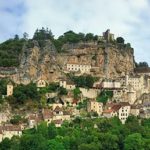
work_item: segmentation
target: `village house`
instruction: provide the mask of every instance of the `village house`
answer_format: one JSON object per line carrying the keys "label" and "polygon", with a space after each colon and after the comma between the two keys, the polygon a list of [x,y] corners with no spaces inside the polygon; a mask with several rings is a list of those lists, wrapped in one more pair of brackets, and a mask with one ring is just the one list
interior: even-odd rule
{"label": "village house", "polygon": [[56,127],[61,127],[61,126],[63,122],[63,120],[61,119],[56,119],[58,120],[53,120],[52,123],[54,123]]}
{"label": "village house", "polygon": [[30,116],[29,114],[28,121],[29,128],[33,128],[37,126],[43,119],[39,114],[31,114]]}
{"label": "village house", "polygon": [[66,120],[70,120],[70,113],[68,111],[62,110],[64,109],[58,106],[56,106],[56,107],[53,111],[53,120],[58,120],[62,119],[63,121]]}
{"label": "village house", "polygon": [[10,125],[6,125],[0,126],[0,142],[5,138],[9,138],[10,139],[14,136],[21,136],[22,134],[21,126],[15,125],[8,124]]}
{"label": "village house", "polygon": [[88,101],[87,107],[87,111],[90,112],[95,112],[100,116],[102,114],[103,110],[103,103],[99,102],[97,102],[97,101],[93,99],[93,100]]}
{"label": "village house", "polygon": [[129,84],[130,85],[134,88],[133,89],[137,91],[140,90],[144,89],[144,77],[139,75],[130,75],[132,76],[126,75],[125,78],[125,82],[126,88]]}
{"label": "village house", "polygon": [[131,107],[130,114],[135,116],[139,116],[140,112],[140,111],[139,107],[135,105],[131,105]]}
{"label": "village house", "polygon": [[145,75],[150,76],[150,68],[148,67],[142,67],[140,68],[135,68],[134,70],[135,74],[139,75],[142,76],[140,75]]}
{"label": "village house", "polygon": [[103,80],[101,83],[101,87],[102,89],[106,89],[115,88],[115,89],[119,88],[120,90],[121,86],[121,83],[118,81],[112,80],[114,81],[110,80]]}
{"label": "village house", "polygon": [[76,88],[75,84],[73,82],[68,80],[62,79],[62,81],[61,79],[59,83],[60,87],[62,87],[68,90],[72,90]]}
{"label": "village house", "polygon": [[56,97],[58,93],[57,92],[53,92],[51,93],[46,93],[45,95],[47,99]]}
{"label": "village house", "polygon": [[130,113],[130,109],[131,107],[129,103],[125,102],[121,102],[119,103],[115,103],[108,107],[109,108],[103,111],[103,116],[109,118],[114,116],[118,116],[118,117],[122,123],[123,124],[124,124]]}
{"label": "village house", "polygon": [[47,122],[47,124],[51,123],[51,122],[53,119],[53,111],[49,109],[43,109],[42,112],[43,120]]}
{"label": "village house", "polygon": [[7,96],[12,96],[13,94],[13,86],[12,82],[9,82],[7,85]]}
{"label": "village house", "polygon": [[37,88],[47,87],[45,86],[47,86],[47,82],[45,80],[41,79],[40,79],[36,82]]}

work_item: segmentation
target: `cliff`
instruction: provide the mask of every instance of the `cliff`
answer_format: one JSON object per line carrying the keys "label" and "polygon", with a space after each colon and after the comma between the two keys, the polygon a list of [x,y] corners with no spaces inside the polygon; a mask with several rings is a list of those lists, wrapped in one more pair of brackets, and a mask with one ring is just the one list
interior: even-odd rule
{"label": "cliff", "polygon": [[126,72],[132,72],[134,68],[134,56],[133,49],[129,47],[124,46],[122,47],[114,44],[110,44],[106,46],[104,43],[92,42],[84,42],[73,44],[64,44],[62,48],[63,52],[59,53],[57,53],[56,49],[52,42],[50,40],[46,40],[42,45],[36,41],[32,41],[32,47],[28,47],[28,43],[23,47],[22,54],[20,60],[21,60],[19,69],[18,74],[18,78],[21,83],[28,83],[31,81],[35,81],[42,78],[43,79],[49,81],[47,82],[51,82],[55,80],[62,75],[64,75],[63,73],[66,69],[66,64],[72,61],[75,61],[76,63],[85,64],[89,64],[92,66],[91,73],[92,74],[96,76],[113,78],[118,76]]}

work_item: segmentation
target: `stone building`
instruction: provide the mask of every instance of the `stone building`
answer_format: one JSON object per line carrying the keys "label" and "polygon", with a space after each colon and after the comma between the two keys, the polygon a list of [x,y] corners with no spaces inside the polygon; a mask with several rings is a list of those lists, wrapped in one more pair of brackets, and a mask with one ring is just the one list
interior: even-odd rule
{"label": "stone building", "polygon": [[116,89],[121,87],[121,83],[118,81],[112,80],[114,81],[110,80],[105,80],[101,82],[101,88],[105,89],[110,88],[116,88]]}
{"label": "stone building", "polygon": [[39,79],[36,83],[38,88],[46,87],[47,85],[46,81],[42,79]]}
{"label": "stone building", "polygon": [[81,74],[86,73],[88,73],[89,75],[91,68],[92,68],[90,64],[82,63],[74,62],[70,62],[68,63],[67,64],[67,71],[72,72],[76,72],[80,71]]}
{"label": "stone building", "polygon": [[139,75],[130,75],[132,76],[126,75],[125,78],[125,82],[126,88],[129,84],[130,85],[134,88],[133,89],[137,91],[140,90],[144,89],[144,77]]}
{"label": "stone building", "polygon": [[102,36],[99,36],[99,40],[101,41],[105,41],[109,42],[114,41],[114,34],[110,33],[110,29],[107,29],[106,31],[102,33]]}
{"label": "stone building", "polygon": [[130,113],[130,111],[131,107],[129,103],[125,102],[119,102],[121,103],[116,103],[112,104],[109,108],[103,111],[103,116],[109,118],[116,116],[118,116],[118,117],[122,123],[123,124],[124,124]]}
{"label": "stone building", "polygon": [[59,83],[60,87],[66,88],[68,90],[72,90],[76,88],[75,84],[71,81],[63,79],[62,80],[61,79]]}
{"label": "stone building", "polygon": [[13,95],[13,86],[12,82],[9,82],[7,85],[7,96],[9,96]]}
{"label": "stone building", "polygon": [[103,103],[99,102],[98,102],[95,100],[90,100],[88,103],[87,107],[87,111],[90,112],[95,112],[100,116],[102,114],[103,110]]}
{"label": "stone building", "polygon": [[10,139],[14,136],[21,136],[22,134],[21,126],[15,125],[2,125],[4,126],[0,126],[0,142],[5,138],[9,138]]}

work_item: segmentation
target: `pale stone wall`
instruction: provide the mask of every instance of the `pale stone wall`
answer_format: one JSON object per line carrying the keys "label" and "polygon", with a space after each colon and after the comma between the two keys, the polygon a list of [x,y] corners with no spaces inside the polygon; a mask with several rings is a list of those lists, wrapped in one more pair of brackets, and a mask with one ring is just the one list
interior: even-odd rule
{"label": "pale stone wall", "polygon": [[120,88],[121,87],[121,83],[116,81],[103,81],[102,83],[102,87],[105,88]]}
{"label": "pale stone wall", "polygon": [[97,97],[99,93],[99,90],[95,89],[91,89],[79,88],[82,93],[83,97],[91,98],[92,99]]}
{"label": "pale stone wall", "polygon": [[7,130],[3,131],[3,135],[2,138],[4,139],[5,138],[9,138],[10,139],[14,136],[21,136],[22,135],[22,131],[5,131]]}
{"label": "pale stone wall", "polygon": [[97,112],[98,115],[101,115],[103,111],[103,104],[99,102],[95,101],[89,101],[88,104],[88,109],[87,107],[88,112],[93,112],[91,111]]}
{"label": "pale stone wall", "polygon": [[8,84],[7,87],[7,96],[9,96],[13,95],[13,85],[12,84]]}
{"label": "pale stone wall", "polygon": [[139,116],[140,110],[138,108],[134,108],[132,109],[131,107],[130,114],[135,116]]}

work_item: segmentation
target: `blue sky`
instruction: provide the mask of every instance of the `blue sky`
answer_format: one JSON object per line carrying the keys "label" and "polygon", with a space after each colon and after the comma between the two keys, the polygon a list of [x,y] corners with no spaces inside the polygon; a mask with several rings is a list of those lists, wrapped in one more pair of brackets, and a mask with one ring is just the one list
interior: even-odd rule
{"label": "blue sky", "polygon": [[126,42],[130,42],[135,51],[135,58],[137,62],[142,61],[147,61],[150,65],[150,54],[149,52],[150,46],[149,42],[150,38],[150,5],[149,0],[0,0],[0,42],[2,42],[9,38],[13,37],[15,34],[19,34],[21,36],[23,32],[27,32],[31,38],[36,28],[49,27],[52,31],[54,35],[58,36],[69,30],[72,30],[76,32],[85,32],[83,33],[91,32],[95,34],[101,35],[103,31],[109,28],[111,32],[115,34],[115,37],[122,36]]}

